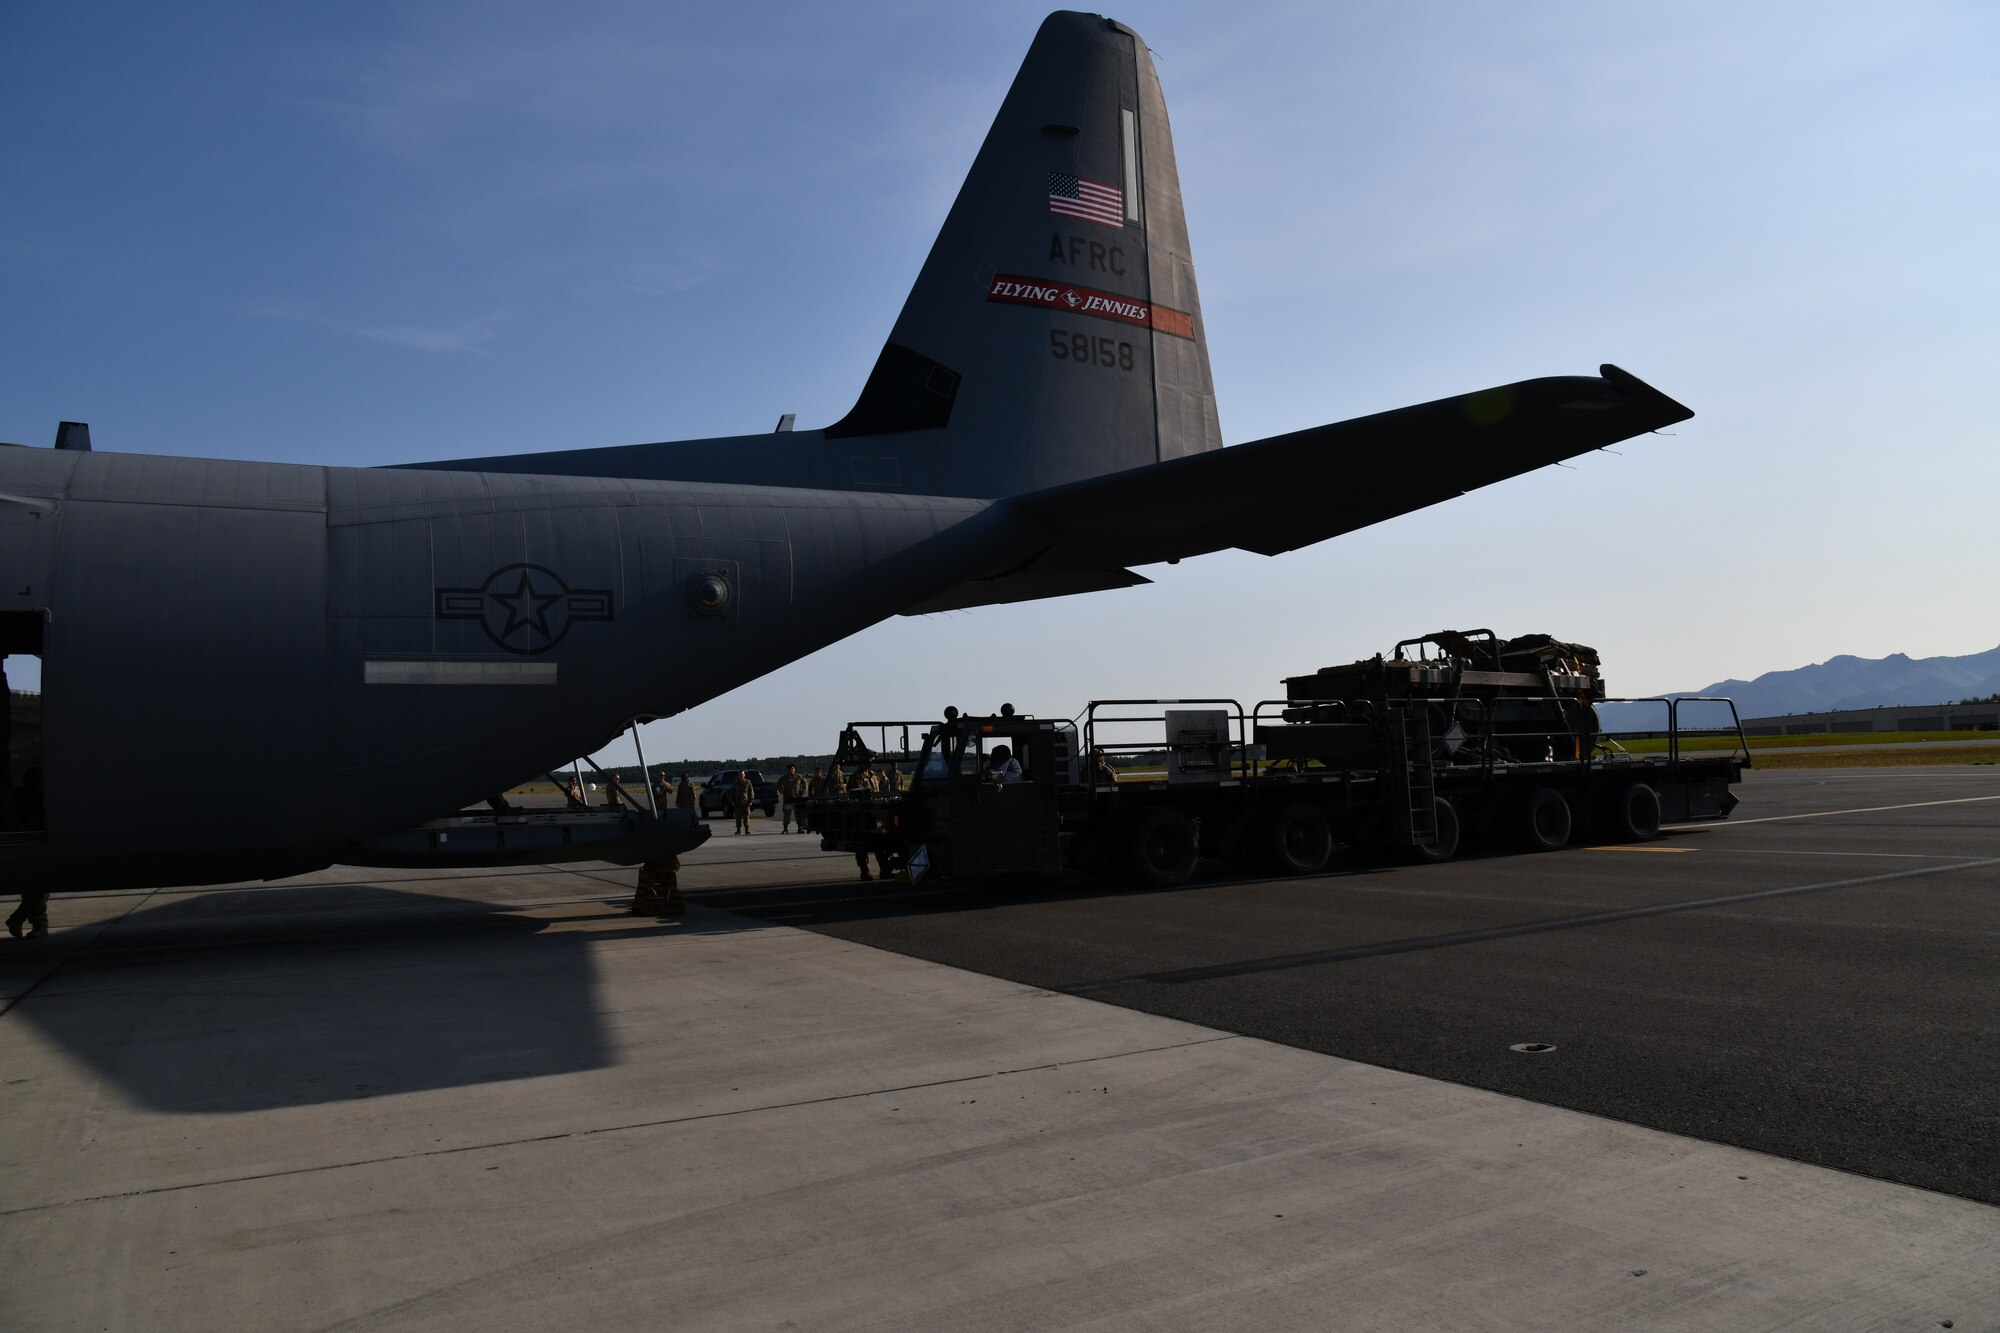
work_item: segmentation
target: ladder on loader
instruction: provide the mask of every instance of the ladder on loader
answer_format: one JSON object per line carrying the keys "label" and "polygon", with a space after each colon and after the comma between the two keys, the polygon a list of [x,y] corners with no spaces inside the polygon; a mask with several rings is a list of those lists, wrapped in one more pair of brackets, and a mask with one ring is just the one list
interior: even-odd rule
{"label": "ladder on loader", "polygon": [[1431,732],[1427,706],[1412,702],[1399,708],[1399,724],[1392,729],[1400,803],[1406,814],[1410,846],[1429,846],[1437,839],[1436,804]]}

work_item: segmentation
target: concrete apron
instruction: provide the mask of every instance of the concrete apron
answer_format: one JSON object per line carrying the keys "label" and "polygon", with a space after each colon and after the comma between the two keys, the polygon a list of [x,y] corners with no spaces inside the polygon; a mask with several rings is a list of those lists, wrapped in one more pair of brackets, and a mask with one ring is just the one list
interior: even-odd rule
{"label": "concrete apron", "polygon": [[[1127,1011],[697,908],[684,926],[655,928],[575,903],[531,907],[587,957],[596,1054],[539,1076],[534,1052],[467,1052],[501,1067],[428,1076],[442,1038],[480,1023],[454,978],[481,942],[418,942],[349,971],[304,965],[281,950],[178,959],[173,968],[49,975],[0,1025],[6,1139],[0,1149],[0,1323],[8,1327],[829,1328],[1646,1328],[1991,1327],[2000,1306],[2000,1210]],[[358,1093],[280,1097],[270,1067],[203,1066],[170,1050],[118,1048],[141,1008],[169,1027],[233,1024],[221,1050],[316,1050],[329,1079],[362,1078]],[[503,959],[509,988],[562,985],[517,948]],[[391,969],[435,985],[434,1002],[409,1004]]]}

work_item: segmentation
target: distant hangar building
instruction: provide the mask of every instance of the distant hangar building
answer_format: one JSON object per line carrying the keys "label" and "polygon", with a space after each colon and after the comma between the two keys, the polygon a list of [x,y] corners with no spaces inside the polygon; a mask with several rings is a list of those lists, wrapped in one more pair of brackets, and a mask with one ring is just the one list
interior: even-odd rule
{"label": "distant hangar building", "polygon": [[1783,736],[1840,733],[1967,731],[2000,729],[2000,703],[1913,705],[1797,714],[1743,720],[1743,731],[1748,736]]}

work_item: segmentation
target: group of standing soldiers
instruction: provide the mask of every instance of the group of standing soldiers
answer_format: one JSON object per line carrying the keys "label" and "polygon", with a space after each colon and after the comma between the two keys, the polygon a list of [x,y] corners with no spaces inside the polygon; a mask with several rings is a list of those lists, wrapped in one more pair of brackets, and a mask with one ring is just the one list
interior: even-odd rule
{"label": "group of standing soldiers", "polygon": [[800,773],[796,764],[790,764],[777,784],[781,805],[781,832],[788,832],[795,823],[799,833],[807,832],[801,803],[809,798],[830,798],[900,794],[904,789],[904,777],[894,763],[876,769],[872,758],[863,758],[850,779],[836,762],[825,770],[815,769],[810,777]]}
{"label": "group of standing soldiers", "polygon": [[[904,790],[904,777],[893,762],[877,770],[871,756],[862,759],[850,779],[837,762],[806,777],[791,763],[776,784],[782,832],[806,832],[804,801],[817,797],[896,795]],[[679,918],[687,908],[678,884],[679,858],[674,857],[642,863],[631,909],[634,914]],[[737,834],[749,834],[748,816],[756,800],[755,788],[746,771],[738,771],[730,788],[729,803]],[[670,800],[677,809],[698,810],[696,790],[684,772],[671,785],[663,769],[656,778],[661,807]],[[862,879],[871,879],[865,853],[856,853]],[[571,791],[581,804],[581,792]]]}
{"label": "group of standing soldiers", "polygon": [[[891,761],[877,770],[872,758],[864,755],[851,778],[845,776],[836,761],[823,776],[817,769],[812,780],[814,794],[831,797],[852,796],[865,798],[900,794],[904,788],[904,778],[896,764]],[[872,880],[877,877],[869,872],[867,851],[857,851],[855,855],[860,880]],[[886,857],[878,850],[876,860],[882,878],[888,878],[890,871]]]}
{"label": "group of standing soldiers", "polygon": [[[684,772],[671,781],[663,768],[657,776],[655,785],[659,809],[673,808],[694,809],[697,805],[696,789]],[[571,776],[566,793],[572,805],[588,807],[589,800],[598,790],[595,784],[585,785],[579,776]],[[608,776],[604,790],[606,807],[617,807],[624,803],[622,781],[615,772]],[[496,798],[496,808],[508,808],[502,798]]]}

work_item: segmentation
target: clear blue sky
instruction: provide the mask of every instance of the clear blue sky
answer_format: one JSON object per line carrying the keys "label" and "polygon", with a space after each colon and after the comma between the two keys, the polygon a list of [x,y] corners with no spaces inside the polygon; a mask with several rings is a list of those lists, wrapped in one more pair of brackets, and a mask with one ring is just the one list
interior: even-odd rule
{"label": "clear blue sky", "polygon": [[[930,714],[946,703],[1070,714],[1093,695],[1276,693],[1278,678],[1448,625],[1548,631],[1599,645],[1614,693],[1649,693],[1851,654],[1963,654],[2000,643],[2000,455],[1992,422],[2000,375],[2000,6],[1924,4],[1144,4],[1118,11],[1153,47],[1172,117],[1226,440],[1235,442],[1517,379],[1620,363],[1698,411],[1685,426],[1283,558],[1225,554],[1153,571],[1154,588],[889,623],[654,729],[651,755],[739,755],[825,745],[845,717]],[[0,6],[0,438],[46,445],[59,418],[87,419],[100,449],[357,465],[769,430],[782,411],[822,425],[848,408],[1039,21],[1041,7],[445,3]]]}

